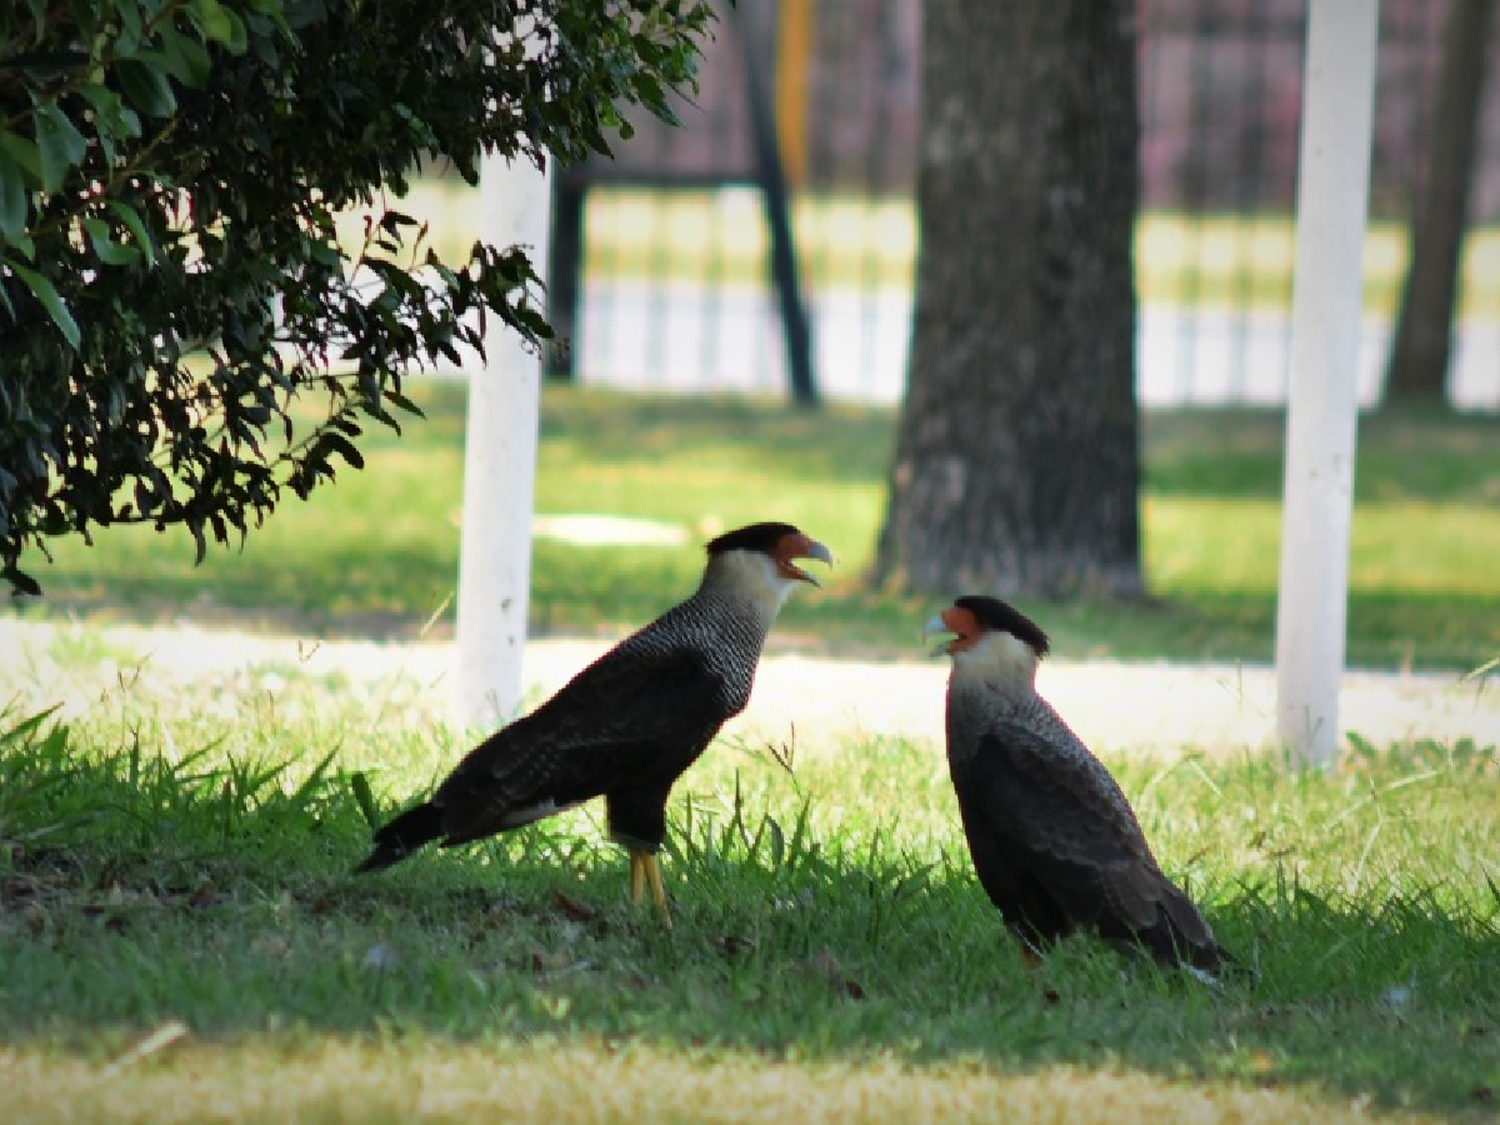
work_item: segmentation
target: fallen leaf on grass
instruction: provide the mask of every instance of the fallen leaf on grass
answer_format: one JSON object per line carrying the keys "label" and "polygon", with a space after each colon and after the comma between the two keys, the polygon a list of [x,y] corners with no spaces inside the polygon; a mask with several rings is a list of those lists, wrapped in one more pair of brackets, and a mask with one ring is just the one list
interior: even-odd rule
{"label": "fallen leaf on grass", "polygon": [[570,920],[581,923],[592,923],[598,921],[600,917],[600,911],[590,905],[568,895],[560,890],[555,890],[553,896],[553,905],[561,913]]}

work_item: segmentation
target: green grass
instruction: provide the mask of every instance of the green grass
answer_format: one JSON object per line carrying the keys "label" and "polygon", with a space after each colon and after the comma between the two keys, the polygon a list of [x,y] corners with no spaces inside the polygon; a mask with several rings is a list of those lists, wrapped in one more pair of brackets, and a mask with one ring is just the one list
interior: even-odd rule
{"label": "green grass", "polygon": [[[712,280],[731,285],[763,285],[769,249],[761,199],[751,190],[653,192],[644,188],[600,188],[590,193],[585,220],[585,269],[596,279]],[[1138,289],[1143,303],[1234,308],[1287,308],[1291,297],[1296,232],[1288,216],[1198,216],[1153,212],[1142,216],[1137,228],[1135,253]],[[793,200],[793,219],[804,278],[813,287],[911,287],[918,239],[915,211],[909,198],[802,195]],[[409,196],[395,204],[430,223],[433,244],[450,259],[463,260],[478,230],[478,192],[457,181],[435,178],[415,181]],[[1408,254],[1405,227],[1377,222],[1366,235],[1364,305],[1371,314],[1392,315],[1399,300]],[[1460,316],[1493,318],[1500,305],[1500,227],[1471,231],[1461,267]],[[352,240],[361,228],[353,218],[347,229]]]}
{"label": "green grass", "polygon": [[[1274,759],[1202,754],[1175,763],[1111,760],[1166,868],[1191,887],[1224,941],[1254,972],[1215,991],[1077,939],[1028,973],[971,874],[940,747],[854,738],[800,748],[793,775],[757,747],[722,739],[676,789],[665,869],[676,923],[670,933],[624,902],[624,857],[605,842],[592,806],[486,844],[419,858],[378,877],[349,876],[369,838],[353,777],[367,776],[384,810],[426,784],[464,748],[449,729],[374,711],[347,691],[289,670],[281,693],[210,688],[172,699],[127,682],[68,726],[10,711],[0,722],[0,1068],[7,1076],[6,1121],[546,1120],[550,1121],[971,1120],[1063,1121],[1166,1120],[1481,1120],[1500,1087],[1500,896],[1492,880],[1500,845],[1495,748],[1427,743],[1354,750],[1337,772],[1292,774]],[[80,667],[110,654],[80,651],[70,661]]]}
{"label": "green grass", "polygon": [[[890,410],[838,405],[814,415],[769,401],[638,396],[551,386],[544,396],[537,499],[539,513],[600,512],[674,522],[694,536],[682,546],[588,547],[539,538],[534,547],[532,617],[534,632],[617,636],[685,596],[701,572],[699,542],[714,531],[764,517],[791,520],[831,544],[840,561],[825,593],[791,601],[772,641],[776,648],[911,655],[933,601],[871,593],[864,583],[883,512],[895,417]],[[49,598],[30,613],[74,613],[125,620],[191,618],[330,635],[414,636],[451,630],[460,514],[464,391],[451,384],[417,383],[412,389],[428,416],[410,423],[404,437],[371,431],[365,472],[342,470],[338,483],[304,503],[291,499],[242,551],[217,549],[196,569],[188,536],[132,528],[108,529],[91,549],[75,539],[56,543],[56,565],[33,562]],[[1029,606],[1047,622],[1061,655],[1269,661],[1273,653],[1283,418],[1276,412],[1152,412],[1145,419],[1144,556],[1152,602],[1128,605],[1072,603]],[[1500,651],[1500,460],[1500,420],[1409,412],[1368,417],[1361,426],[1352,549],[1348,649],[1353,664],[1471,670]]]}
{"label": "green grass", "polygon": [[[664,865],[676,923],[671,933],[624,903],[625,865],[590,806],[498,841],[418,859],[376,877],[350,877],[370,835],[355,776],[366,779],[382,815],[435,780],[467,746],[419,684],[368,684],[288,666],[163,691],[140,659],[85,627],[57,632],[50,655],[61,672],[33,671],[0,725],[0,1117],[8,1121],[810,1121],[1489,1120],[1500,1092],[1500,829],[1495,746],[1420,740],[1375,748],[1356,738],[1337,770],[1294,774],[1280,761],[1211,745],[1174,759],[1110,758],[1164,864],[1202,902],[1220,937],[1254,972],[1216,992],[1077,940],[1028,974],[971,874],[940,746],[845,733],[799,743],[793,774],[731,732],[682,780],[670,806],[672,841]],[[764,401],[658,398],[547,388],[537,498],[542,513],[597,511],[676,522],[700,537],[751,518],[789,518],[830,542],[841,557],[829,589],[787,605],[773,647],[912,656],[932,601],[871,594],[861,584],[882,509],[894,420],[888,411],[838,405],[817,416]],[[372,434],[365,471],[279,513],[242,551],[216,552],[195,569],[186,537],[126,529],[59,546],[55,566],[38,568],[52,599],[24,614],[131,620],[189,616],[323,634],[412,637],[450,629],[460,489],[463,388],[417,384],[427,416],[401,438]],[[1146,556],[1154,604],[1037,606],[1064,655],[1270,658],[1275,589],[1281,417],[1243,412],[1150,414],[1144,427]],[[1500,651],[1500,489],[1495,420],[1409,413],[1367,419],[1361,434],[1350,631],[1356,661],[1472,668]],[[537,540],[533,616],[537,631],[617,635],[682,597],[700,573],[698,546],[594,548]],[[106,669],[118,685],[57,722],[25,713]]]}

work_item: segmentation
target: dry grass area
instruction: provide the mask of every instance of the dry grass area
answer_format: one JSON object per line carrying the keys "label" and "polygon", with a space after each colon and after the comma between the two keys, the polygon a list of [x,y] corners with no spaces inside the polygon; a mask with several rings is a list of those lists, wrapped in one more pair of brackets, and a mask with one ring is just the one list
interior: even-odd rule
{"label": "dry grass area", "polygon": [[1442,1120],[1422,1113],[1374,1113],[1361,1100],[1224,1083],[1187,1083],[1121,1067],[1094,1071],[1053,1065],[1032,1073],[1006,1074],[982,1063],[915,1066],[880,1057],[836,1063],[781,1061],[744,1053],[542,1037],[532,1043],[418,1044],[329,1041],[299,1054],[268,1040],[224,1045],[179,1041],[157,1057],[123,1054],[117,1066],[0,1050],[0,1075],[7,1076],[8,1121],[36,1125],[102,1121],[159,1125],[209,1121],[254,1123],[393,1122],[550,1122],[556,1125],[789,1122],[818,1123],[1010,1122],[1045,1125],[1159,1122],[1285,1125],[1382,1121],[1412,1123]]}

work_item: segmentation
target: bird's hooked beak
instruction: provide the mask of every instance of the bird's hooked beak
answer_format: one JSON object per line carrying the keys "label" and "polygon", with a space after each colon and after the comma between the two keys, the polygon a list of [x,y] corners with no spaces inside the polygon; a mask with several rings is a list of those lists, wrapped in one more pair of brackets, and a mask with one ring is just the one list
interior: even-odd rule
{"label": "bird's hooked beak", "polygon": [[950,635],[946,640],[932,648],[928,655],[932,657],[950,655],[961,636],[954,635],[957,631],[947,622],[948,610],[942,613],[931,617],[924,626],[922,634],[924,641],[935,635],[944,634]]}
{"label": "bird's hooked beak", "polygon": [[974,647],[985,630],[983,626],[972,611],[965,607],[955,604],[929,620],[924,630],[924,637],[939,633],[953,634],[952,638],[930,651],[931,656],[956,656]]}
{"label": "bird's hooked beak", "polygon": [[776,554],[777,563],[788,576],[821,588],[821,584],[815,577],[796,565],[794,560],[807,559],[820,561],[832,568],[834,564],[832,553],[826,545],[803,534],[787,535],[779,545]]}

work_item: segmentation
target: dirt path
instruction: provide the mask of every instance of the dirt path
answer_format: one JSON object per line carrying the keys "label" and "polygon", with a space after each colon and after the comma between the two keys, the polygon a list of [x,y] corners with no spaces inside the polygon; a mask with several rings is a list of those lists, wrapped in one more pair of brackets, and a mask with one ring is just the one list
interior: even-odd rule
{"label": "dirt path", "polygon": [[[214,631],[187,624],[164,629],[0,619],[0,705],[12,700],[29,709],[59,703],[76,715],[112,691],[162,698],[188,689],[231,710],[248,694],[282,691],[303,676],[333,682],[352,694],[400,701],[400,721],[417,725],[448,721],[456,656],[453,643],[380,644]],[[1275,681],[1272,669],[1257,666],[1058,661],[1044,664],[1038,686],[1097,751],[1173,755],[1189,749],[1232,753],[1269,744],[1275,732]],[[750,708],[725,731],[753,740],[785,741],[795,725],[797,752],[806,755],[828,740],[885,737],[941,741],[946,661],[876,663],[772,654],[763,661]],[[1345,677],[1339,725],[1378,745],[1406,739],[1474,739],[1482,745],[1500,743],[1500,682],[1464,680],[1455,675],[1350,672]],[[527,646],[523,677],[533,700],[554,689],[608,646],[603,640],[541,639]]]}

